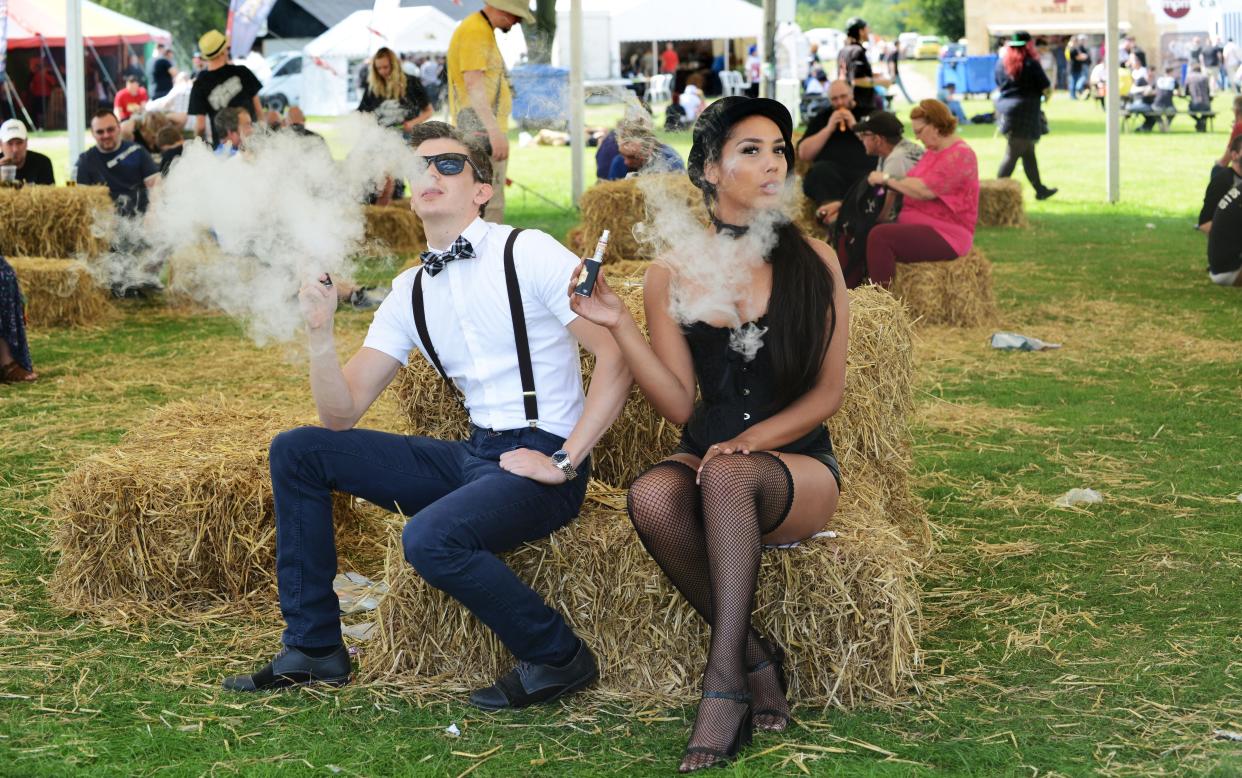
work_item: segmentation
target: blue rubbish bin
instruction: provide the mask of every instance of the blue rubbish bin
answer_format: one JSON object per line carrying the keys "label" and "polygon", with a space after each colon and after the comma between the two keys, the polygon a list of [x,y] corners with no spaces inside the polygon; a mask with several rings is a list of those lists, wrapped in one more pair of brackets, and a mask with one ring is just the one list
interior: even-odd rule
{"label": "blue rubbish bin", "polygon": [[512,117],[523,129],[530,129],[550,127],[562,129],[568,125],[569,107],[568,103],[569,83],[569,70],[547,65],[525,65],[511,69],[510,82],[513,90]]}
{"label": "blue rubbish bin", "polygon": [[994,54],[988,55],[964,57],[941,60],[937,75],[937,92],[941,93],[949,83],[955,85],[958,94],[963,96],[976,94],[986,95],[996,88],[994,73],[998,56]]}

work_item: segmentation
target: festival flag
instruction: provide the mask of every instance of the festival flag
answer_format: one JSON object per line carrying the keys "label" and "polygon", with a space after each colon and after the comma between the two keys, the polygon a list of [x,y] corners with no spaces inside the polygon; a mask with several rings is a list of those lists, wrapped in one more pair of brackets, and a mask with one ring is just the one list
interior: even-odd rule
{"label": "festival flag", "polygon": [[242,59],[249,55],[259,31],[265,23],[275,3],[275,0],[231,0],[228,18],[228,31],[231,41],[230,53],[233,59]]}

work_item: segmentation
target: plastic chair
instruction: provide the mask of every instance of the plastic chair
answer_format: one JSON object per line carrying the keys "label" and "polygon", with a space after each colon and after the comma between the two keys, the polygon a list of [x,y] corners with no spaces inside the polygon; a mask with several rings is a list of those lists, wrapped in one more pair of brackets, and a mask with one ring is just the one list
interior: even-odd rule
{"label": "plastic chair", "polygon": [[727,70],[720,73],[723,96],[735,96],[745,94],[747,86],[741,74],[736,71]]}
{"label": "plastic chair", "polygon": [[672,74],[659,74],[651,77],[647,93],[648,102],[653,103],[659,101],[671,101],[671,96]]}

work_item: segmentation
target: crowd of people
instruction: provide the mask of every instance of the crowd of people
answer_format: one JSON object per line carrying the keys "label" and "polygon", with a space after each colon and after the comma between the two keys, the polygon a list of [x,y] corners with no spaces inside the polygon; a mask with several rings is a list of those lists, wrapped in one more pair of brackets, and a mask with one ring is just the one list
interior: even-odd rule
{"label": "crowd of people", "polygon": [[[305,282],[298,295],[309,347],[310,387],[322,425],[283,432],[271,442],[278,592],[285,629],[277,656],[253,672],[224,679],[228,691],[257,692],[316,683],[348,684],[352,671],[332,584],[336,569],[332,491],[353,495],[408,517],[401,537],[406,560],[428,584],[450,594],[487,626],[515,658],[514,667],[467,698],[478,709],[497,711],[547,703],[586,688],[599,677],[595,657],[562,615],[500,560],[499,553],[555,532],[577,516],[592,468],[592,450],[618,417],[635,382],[662,418],[683,428],[680,445],[631,484],[626,508],[639,539],[669,580],[712,630],[701,700],[679,770],[687,772],[727,763],[750,742],[755,730],[781,732],[791,724],[782,647],[760,631],[752,613],[763,544],[799,542],[821,531],[833,517],[844,483],[826,422],[842,405],[850,324],[848,289],[868,280],[887,287],[899,262],[948,261],[971,250],[978,213],[979,164],[949,104],[930,98],[913,105],[909,128],[876,99],[878,77],[846,50],[839,77],[825,86],[831,109],[813,118],[797,142],[790,112],[775,100],[731,95],[710,103],[696,116],[687,161],[657,139],[649,111],[629,114],[600,144],[600,179],[682,169],[702,196],[711,224],[685,241],[711,245],[745,271],[725,309],[686,319],[672,313],[713,294],[656,257],[643,284],[648,337],[601,275],[588,297],[572,293],[582,262],[549,234],[502,223],[510,92],[493,33],[533,19],[525,0],[490,0],[455,33],[446,59],[450,123],[429,120],[430,94],[386,48],[371,60],[361,109],[404,137],[426,167],[409,196],[429,243],[419,266],[401,273],[376,311],[362,347],[342,366],[333,333],[339,292],[323,277]],[[195,82],[188,115],[223,157],[245,153],[254,128],[307,133],[301,114],[262,114],[246,74],[222,61],[228,39],[212,30],[201,41],[208,79]],[[462,396],[471,424],[468,440],[452,441],[358,429],[356,424],[416,351]],[[1026,34],[1012,37],[997,69],[1006,173],[1021,159],[1041,200],[1052,193],[1040,183],[1033,145],[1043,132],[1039,106],[1049,83]],[[77,162],[78,181],[107,184],[120,211],[140,213],[161,168],[140,141],[125,139],[118,114],[102,109],[90,121],[96,145]],[[1212,281],[1238,286],[1242,261],[1242,98],[1226,154],[1213,174],[1199,222],[1209,237]],[[12,269],[0,260],[0,376],[6,381],[34,381]],[[798,160],[810,165],[804,183],[833,246],[784,219],[772,226],[765,215],[781,207]],[[5,156],[32,178],[42,169],[21,124],[0,126]],[[164,126],[154,132],[161,154],[181,147],[178,128]],[[579,345],[596,358],[590,387],[582,390]],[[748,351],[737,343],[739,323],[757,333],[762,346]],[[851,25],[849,47],[861,47],[867,25]]]}

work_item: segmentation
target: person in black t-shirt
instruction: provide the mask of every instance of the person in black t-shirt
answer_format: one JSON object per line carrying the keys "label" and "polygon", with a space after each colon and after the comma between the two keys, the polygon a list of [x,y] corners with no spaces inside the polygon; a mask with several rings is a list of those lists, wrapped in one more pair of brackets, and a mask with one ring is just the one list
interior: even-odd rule
{"label": "person in black t-shirt", "polygon": [[886,79],[875,77],[864,45],[869,39],[869,28],[865,20],[856,17],[849,20],[847,32],[848,40],[847,45],[838,53],[838,78],[847,81],[853,88],[856,114],[861,117],[881,107],[877,102],[876,92],[874,87],[878,84],[887,86],[890,82]]}
{"label": "person in black t-shirt", "polygon": [[91,119],[91,131],[97,145],[79,156],[76,166],[76,182],[85,185],[107,185],[116,210],[122,216],[132,216],[146,211],[149,201],[148,192],[159,180],[159,167],[145,149],[133,142],[121,140],[119,122],[109,109],[100,109]]}
{"label": "person in black t-shirt", "polygon": [[157,49],[157,57],[152,64],[151,93],[152,99],[158,99],[166,95],[171,91],[176,70],[172,60],[173,56],[171,48],[160,45]]}
{"label": "person in black t-shirt", "polygon": [[1044,200],[1054,195],[1058,189],[1047,187],[1042,183],[1035,151],[1038,139],[1048,131],[1043,117],[1041,99],[1051,96],[1051,84],[1039,61],[1038,53],[1028,32],[1018,31],[1007,42],[997,62],[994,75],[999,91],[995,104],[998,130],[1007,138],[1006,151],[997,174],[997,178],[1010,178],[1015,170],[1018,160],[1022,161],[1025,174],[1035,190],[1037,200]]}
{"label": "person in black t-shirt", "polygon": [[1209,277],[1214,283],[1225,286],[1242,286],[1242,134],[1233,139],[1229,148],[1230,167],[1225,168],[1217,167],[1212,173],[1199,218],[1199,229],[1208,235],[1207,253]]}
{"label": "person in black t-shirt", "polygon": [[1088,73],[1091,67],[1091,54],[1087,44],[1087,36],[1079,35],[1075,40],[1074,45],[1069,48],[1067,55],[1070,74],[1069,90],[1071,99],[1078,99],[1079,93],[1086,91]]}
{"label": "person in black t-shirt", "polygon": [[0,125],[0,166],[16,166],[16,180],[31,184],[48,185],[55,185],[53,168],[50,159],[44,155],[29,150],[27,146],[27,129],[19,119],[9,119]]}
{"label": "person in black t-shirt", "polygon": [[[364,92],[358,108],[359,112],[373,114],[380,126],[397,129],[407,134],[415,126],[431,117],[433,108],[419,78],[406,76],[398,57],[390,48],[382,47],[374,54],[370,63]],[[386,205],[394,198],[401,198],[404,193],[404,182],[389,179],[381,192],[375,195],[375,204]]]}
{"label": "person in black t-shirt", "polygon": [[[189,98],[188,113],[195,117],[195,133],[206,140],[209,125],[214,128],[216,113],[227,107],[238,107],[246,109],[250,113],[252,121],[257,121],[263,110],[258,97],[261,85],[254,73],[244,66],[231,64],[227,61],[229,46],[228,38],[216,30],[211,30],[200,38],[199,45],[208,68],[195,79]],[[219,147],[221,139],[216,138],[212,147]]]}
{"label": "person in black t-shirt", "polygon": [[875,161],[867,156],[865,147],[854,131],[859,116],[855,113],[853,93],[848,82],[838,80],[829,85],[828,94],[833,111],[822,111],[808,123],[805,134],[796,147],[798,160],[812,163],[803,180],[803,191],[817,206],[817,217],[826,223],[834,222],[842,200],[853,185],[874,169]]}

